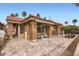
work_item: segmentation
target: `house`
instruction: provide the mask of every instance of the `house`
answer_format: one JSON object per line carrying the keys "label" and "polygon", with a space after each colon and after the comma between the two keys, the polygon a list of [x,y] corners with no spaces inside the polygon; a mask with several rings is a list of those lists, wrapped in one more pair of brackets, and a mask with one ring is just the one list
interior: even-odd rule
{"label": "house", "polygon": [[27,39],[34,41],[35,41],[40,38],[45,37],[43,38],[47,37],[50,38],[54,35],[58,35],[63,33],[62,32],[61,30],[63,25],[59,23],[49,20],[43,19],[43,18],[32,15],[29,15],[27,18],[23,19],[10,16],[9,17],[8,15],[6,20],[8,25],[8,30],[7,28],[8,33],[10,36],[11,37],[15,36],[13,37],[15,37]]}

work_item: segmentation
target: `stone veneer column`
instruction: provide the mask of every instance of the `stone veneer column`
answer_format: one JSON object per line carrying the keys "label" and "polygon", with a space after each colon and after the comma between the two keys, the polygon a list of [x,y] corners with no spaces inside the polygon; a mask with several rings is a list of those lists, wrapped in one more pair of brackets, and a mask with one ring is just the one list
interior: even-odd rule
{"label": "stone veneer column", "polygon": [[51,38],[52,36],[52,26],[50,24],[47,28],[48,37]]}
{"label": "stone veneer column", "polygon": [[35,21],[31,21],[33,22],[30,22],[31,30],[30,28],[31,33],[30,36],[31,34],[31,39],[29,40],[36,41],[37,39],[37,23]]}
{"label": "stone veneer column", "polygon": [[58,37],[60,33],[59,34],[60,30],[58,26],[56,26],[56,32]]}
{"label": "stone veneer column", "polygon": [[58,36],[61,35],[63,35],[64,34],[62,30],[61,32],[62,27],[59,26],[58,29]]}
{"label": "stone veneer column", "polygon": [[11,39],[13,37],[12,32],[13,34],[13,24],[12,23],[8,23],[7,33],[10,37]]}
{"label": "stone veneer column", "polygon": [[55,26],[55,31],[56,29],[55,34],[58,35],[58,28],[59,27]]}

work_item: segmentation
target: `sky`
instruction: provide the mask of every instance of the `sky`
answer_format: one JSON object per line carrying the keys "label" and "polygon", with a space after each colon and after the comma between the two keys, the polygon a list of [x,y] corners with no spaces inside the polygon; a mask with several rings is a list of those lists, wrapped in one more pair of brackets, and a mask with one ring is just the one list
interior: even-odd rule
{"label": "sky", "polygon": [[20,18],[24,18],[22,16],[22,11],[26,11],[27,13],[27,17],[29,14],[36,15],[38,12],[42,18],[46,17],[48,20],[50,15],[50,19],[57,22],[64,24],[65,21],[68,21],[69,26],[70,25],[74,24],[72,22],[73,19],[77,19],[78,20],[77,25],[79,25],[79,7],[76,7],[74,4],[70,3],[0,3],[0,22],[5,23],[6,23],[6,17],[10,15],[12,13],[18,13]]}

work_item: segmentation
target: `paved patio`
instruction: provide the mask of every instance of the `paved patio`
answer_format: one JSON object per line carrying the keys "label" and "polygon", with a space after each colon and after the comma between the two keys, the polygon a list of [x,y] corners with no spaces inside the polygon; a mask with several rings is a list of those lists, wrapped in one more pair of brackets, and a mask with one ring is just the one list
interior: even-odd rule
{"label": "paved patio", "polygon": [[28,40],[20,39],[14,39],[10,40],[2,51],[1,54],[7,56],[42,56],[49,55],[47,56],[52,55],[60,55],[61,53],[68,43],[66,42],[70,42],[72,39],[61,37],[63,36],[57,36],[59,37],[56,36],[50,39],[46,38],[47,39],[39,39],[38,41],[34,42],[29,42]]}

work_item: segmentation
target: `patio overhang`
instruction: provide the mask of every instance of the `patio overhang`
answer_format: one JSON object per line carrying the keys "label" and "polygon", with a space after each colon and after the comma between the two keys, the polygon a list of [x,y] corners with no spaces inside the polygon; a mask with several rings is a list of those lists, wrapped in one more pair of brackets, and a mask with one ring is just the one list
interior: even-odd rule
{"label": "patio overhang", "polygon": [[54,25],[54,23],[44,20],[35,19],[37,20],[34,20],[38,23],[42,23],[47,24]]}
{"label": "patio overhang", "polygon": [[23,24],[21,22],[11,21],[6,21],[9,23],[21,24]]}
{"label": "patio overhang", "polygon": [[[26,17],[28,18],[23,19],[10,16],[9,17],[8,16],[6,20],[9,25],[7,26],[9,26],[8,28],[10,31],[12,35],[13,31],[12,33],[14,26],[15,28],[15,24],[16,26],[17,24],[16,29],[18,33],[17,32],[19,38],[20,36],[20,34],[21,28],[23,25],[24,30],[23,35],[25,36],[25,33],[24,33],[26,30],[28,34],[27,35],[28,39],[32,40],[36,40],[37,38],[38,32],[37,34],[38,30],[40,34],[40,32],[44,34],[46,33],[46,36],[47,34],[50,39],[52,36],[53,26],[56,26],[56,34],[58,30],[59,32],[59,26],[63,25],[62,24],[55,22],[54,21],[45,19],[38,17],[30,15],[31,16]],[[40,28],[43,30],[39,31],[39,29]],[[21,26],[21,25],[22,25],[22,26]]]}
{"label": "patio overhang", "polygon": [[27,18],[29,19],[24,19],[22,22],[23,24],[28,22],[31,21],[32,21],[36,18]]}
{"label": "patio overhang", "polygon": [[9,24],[10,23],[22,24],[23,19],[15,17],[9,16],[8,15],[6,20]]}

